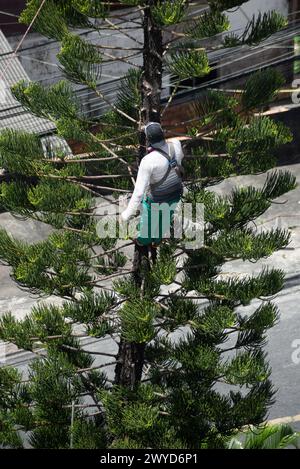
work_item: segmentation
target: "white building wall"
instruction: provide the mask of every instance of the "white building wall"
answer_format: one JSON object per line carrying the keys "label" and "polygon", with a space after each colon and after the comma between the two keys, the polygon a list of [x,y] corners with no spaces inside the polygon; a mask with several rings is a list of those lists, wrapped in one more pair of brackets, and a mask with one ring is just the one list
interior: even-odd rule
{"label": "white building wall", "polygon": [[239,30],[243,31],[247,23],[254,13],[256,16],[259,12],[263,13],[267,12],[271,10],[275,10],[286,16],[288,15],[289,11],[289,0],[250,0],[242,5],[237,11],[231,12],[227,12],[232,27],[232,31]]}

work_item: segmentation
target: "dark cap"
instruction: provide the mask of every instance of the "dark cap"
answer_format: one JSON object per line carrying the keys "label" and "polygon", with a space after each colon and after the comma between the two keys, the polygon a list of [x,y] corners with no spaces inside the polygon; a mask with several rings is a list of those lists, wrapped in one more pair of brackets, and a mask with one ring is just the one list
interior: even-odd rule
{"label": "dark cap", "polygon": [[164,134],[161,126],[160,123],[156,122],[149,122],[149,123],[145,125],[144,130],[149,143],[153,148],[163,145],[165,142]]}

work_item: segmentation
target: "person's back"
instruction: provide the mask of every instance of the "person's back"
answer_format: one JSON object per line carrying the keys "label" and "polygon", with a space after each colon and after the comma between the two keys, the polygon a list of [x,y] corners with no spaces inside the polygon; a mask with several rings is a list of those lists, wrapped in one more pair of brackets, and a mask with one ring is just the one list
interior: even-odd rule
{"label": "person's back", "polygon": [[[126,221],[138,210],[143,199],[143,208],[140,226],[140,234],[137,239],[141,244],[147,245],[153,242],[159,242],[163,234],[161,225],[166,223],[166,220],[160,221],[159,226],[153,226],[153,216],[151,221],[151,209],[153,212],[153,205],[168,203],[171,206],[179,201],[182,194],[181,162],[183,158],[183,153],[180,141],[175,139],[165,140],[163,134],[160,124],[156,123],[149,123],[145,129],[147,139],[150,146],[149,153],[145,155],[140,164],[137,178],[135,188],[127,208],[121,215],[122,219]],[[169,218],[170,212],[165,215]],[[171,219],[167,222],[170,226]],[[160,214],[160,218],[165,216]]]}
{"label": "person's back", "polygon": [[150,177],[146,191],[147,196],[155,203],[170,202],[181,196],[182,192],[182,176],[177,169],[180,168],[183,155],[180,142],[173,139],[166,142],[166,144],[159,150],[153,150],[144,157],[144,164],[149,167]]}

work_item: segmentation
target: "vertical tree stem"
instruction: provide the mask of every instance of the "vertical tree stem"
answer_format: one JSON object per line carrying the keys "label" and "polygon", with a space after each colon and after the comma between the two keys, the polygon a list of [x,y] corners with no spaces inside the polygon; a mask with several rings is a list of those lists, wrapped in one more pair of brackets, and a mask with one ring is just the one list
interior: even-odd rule
{"label": "vertical tree stem", "polygon": [[[140,112],[140,120],[139,149],[137,161],[138,166],[146,151],[146,140],[144,132],[142,130],[142,126],[150,121],[160,122],[160,105],[162,81],[162,61],[163,49],[162,32],[160,28],[155,25],[151,13],[151,8],[158,0],[148,0],[148,8],[143,11],[143,27],[144,39],[143,64],[140,87],[142,106]],[[121,385],[133,388],[141,381],[144,362],[144,358],[145,344],[131,343],[121,337],[117,359],[117,364],[115,374],[115,383]],[[140,246],[135,244],[134,267],[135,272],[134,277],[136,284],[141,288],[144,269],[142,267],[146,263],[150,266],[148,255],[148,246]]]}

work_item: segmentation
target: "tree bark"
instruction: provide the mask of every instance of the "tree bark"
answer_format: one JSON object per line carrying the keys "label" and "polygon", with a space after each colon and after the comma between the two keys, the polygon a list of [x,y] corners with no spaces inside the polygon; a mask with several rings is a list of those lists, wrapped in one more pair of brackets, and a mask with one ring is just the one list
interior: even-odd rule
{"label": "tree bark", "polygon": [[[153,0],[149,0],[149,4],[150,8],[144,11],[144,19],[143,23],[144,37],[143,66],[143,71],[141,79],[142,108],[141,111],[141,123],[144,124],[150,121],[160,122],[160,107],[162,80],[162,62],[163,48],[162,33],[161,29],[155,26],[151,14],[151,7],[157,2]],[[143,147],[145,136],[142,132],[143,138],[140,142],[141,146],[140,151],[141,156],[144,156],[145,152],[145,148]]]}
{"label": "tree bark", "polygon": [[[151,8],[158,0],[148,0],[149,8],[142,11],[144,16],[143,21],[144,46],[143,55],[143,68],[140,86],[142,100],[141,117],[141,127],[145,124],[150,121],[160,122],[160,107],[162,80],[162,59],[163,49],[162,32],[160,28],[155,25],[151,13]],[[117,359],[121,362],[117,364],[115,372],[115,383],[121,385],[132,388],[141,381],[144,361],[144,352],[146,344],[128,343],[121,337]],[[149,252],[150,250],[152,260],[156,260],[156,255],[155,248],[150,248],[136,244],[134,258],[134,272],[133,279],[140,289],[146,264],[150,269]],[[140,129],[139,141],[140,145],[137,160],[138,165],[143,157],[146,153],[146,142],[145,133]]]}
{"label": "tree bark", "polygon": [[125,386],[132,389],[141,381],[144,359],[145,343],[140,343],[142,344],[132,342],[132,343],[127,342],[121,338],[119,349],[117,357],[117,363],[115,371],[115,384]]}

